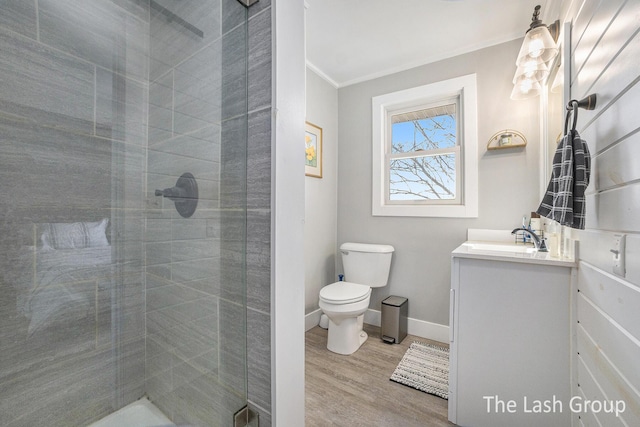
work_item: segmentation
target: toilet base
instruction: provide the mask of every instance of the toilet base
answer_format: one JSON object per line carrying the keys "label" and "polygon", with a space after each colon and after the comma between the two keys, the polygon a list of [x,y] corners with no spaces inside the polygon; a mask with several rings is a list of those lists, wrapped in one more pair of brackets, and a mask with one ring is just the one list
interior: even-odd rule
{"label": "toilet base", "polygon": [[360,347],[367,339],[368,335],[363,329],[363,315],[344,319],[338,324],[334,323],[329,317],[328,339],[327,342],[327,349],[335,353],[345,355],[349,355],[357,351]]}

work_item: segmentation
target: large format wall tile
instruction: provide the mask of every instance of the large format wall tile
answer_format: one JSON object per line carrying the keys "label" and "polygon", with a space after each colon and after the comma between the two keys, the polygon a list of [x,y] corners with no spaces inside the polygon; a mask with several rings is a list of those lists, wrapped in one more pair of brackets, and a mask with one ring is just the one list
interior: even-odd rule
{"label": "large format wall tile", "polygon": [[170,139],[173,135],[173,72],[170,71],[149,84],[149,97],[148,140],[149,146],[154,146],[156,143]]}
{"label": "large format wall tile", "polygon": [[22,0],[4,0],[0,5],[0,26],[11,30],[36,40],[37,29],[36,26],[36,16],[35,3]]}
{"label": "large format wall tile", "polygon": [[149,22],[149,0],[110,0],[115,4],[141,20],[145,22]]}
{"label": "large format wall tile", "polygon": [[108,0],[100,0],[88,2],[79,2],[72,0],[39,0],[39,32],[41,42],[107,69],[145,82],[148,74],[148,47],[149,43],[148,28],[149,24],[131,15]]}
{"label": "large format wall tile", "polygon": [[272,41],[270,0],[261,0],[249,9],[249,73],[248,77],[249,111],[247,167],[247,205],[249,210],[247,220],[247,299],[248,327],[247,331],[248,351],[248,392],[249,406],[260,415],[260,425],[269,427],[271,423],[271,385],[270,346],[271,242],[270,232],[271,206],[271,124],[272,120],[271,97],[271,45]]}
{"label": "large format wall tile", "polygon": [[147,138],[147,127],[148,105],[146,97],[147,93],[147,85],[97,67],[96,72],[96,135],[122,141],[140,146],[146,146]]}
{"label": "large format wall tile", "polygon": [[246,335],[247,331],[246,318],[246,308],[241,305],[221,299],[219,302],[219,315],[220,347],[219,380],[226,388],[239,394],[246,394],[246,376],[245,372],[247,360],[247,344]]}
{"label": "large format wall tile", "polygon": [[246,144],[247,138],[247,133],[246,114],[233,119],[226,120],[222,123],[221,140],[220,202],[221,208],[246,208],[246,200],[247,148]]}
{"label": "large format wall tile", "polygon": [[222,41],[222,85],[221,89],[222,109],[222,120],[233,118],[246,113],[248,100],[246,87],[247,83],[247,24],[242,24],[223,36]]}
{"label": "large format wall tile", "polygon": [[221,0],[222,18],[222,31],[223,35],[226,34],[233,29],[244,22],[246,17],[246,12],[245,8],[238,7],[237,0]]}
{"label": "large format wall tile", "polygon": [[172,138],[168,138],[162,141],[153,144],[153,149],[157,151],[210,161],[219,163],[220,159],[220,125],[216,124],[209,124],[204,127],[186,135],[176,135]]}
{"label": "large format wall tile", "polygon": [[174,71],[174,133],[179,134],[187,134],[198,130],[211,124],[216,124],[220,122],[221,98],[220,94],[221,80],[221,55],[220,40],[216,40],[179,65]]}
{"label": "large format wall tile", "polygon": [[266,209],[270,208],[271,202],[271,108],[266,108],[249,114],[248,130],[247,177],[247,207],[250,209]]}
{"label": "large format wall tile", "polygon": [[272,81],[271,76],[272,61],[271,51],[272,47],[271,32],[271,15],[270,9],[251,17],[248,23],[249,35],[248,70],[248,89],[250,94],[248,108],[251,111],[269,106],[271,102]]}
{"label": "large format wall tile", "polygon": [[[102,0],[91,2],[47,1],[6,1],[0,5],[0,72],[4,83],[0,87],[0,195],[2,199],[0,230],[0,357],[0,424],[4,426],[84,426],[144,395],[144,360],[145,347],[143,214],[146,164],[147,66],[148,2],[141,0]],[[95,266],[87,253],[81,261],[71,255],[57,263],[41,264],[46,258],[39,251],[43,223],[95,222],[104,218],[110,219],[106,232],[111,248],[112,262]],[[35,6],[40,6],[40,42],[27,30],[33,21],[35,31]]]}
{"label": "large format wall tile", "polygon": [[271,381],[270,372],[271,368],[270,345],[271,340],[270,329],[270,314],[259,312],[249,308],[247,311],[247,324],[248,336],[247,343],[248,385],[248,396],[249,400],[267,410],[271,411]]}
{"label": "large format wall tile", "polygon": [[12,83],[0,85],[0,110],[34,120],[41,124],[67,128],[88,134],[93,134],[94,88],[94,66],[43,46],[33,41],[26,39],[0,28],[0,66],[0,73],[4,80]]}
{"label": "large format wall tile", "polygon": [[150,34],[151,60],[150,77],[152,81],[178,65],[195,53],[220,37],[220,9],[219,0],[193,0],[177,2],[170,0],[151,0],[151,11]]}
{"label": "large format wall tile", "polygon": [[247,307],[267,313],[270,312],[271,292],[271,280],[270,276],[271,254],[270,248],[271,218],[271,211],[267,209],[265,210],[249,210],[247,220],[247,246],[246,253],[247,302]]}
{"label": "large format wall tile", "polygon": [[[226,205],[241,210],[245,207],[246,111],[245,84],[246,76],[244,8],[226,0],[222,13],[219,2],[184,1],[102,0],[80,4],[70,0],[39,0],[41,45],[11,33],[0,35],[1,52],[25,52],[15,57],[0,55],[0,69],[6,76],[16,71],[16,87],[0,87],[0,110],[38,120],[44,127],[34,126],[18,121],[8,126],[3,147],[9,176],[18,176],[25,165],[46,172],[27,184],[36,190],[22,202],[32,221],[111,218],[110,237],[114,250],[113,276],[103,277],[89,289],[82,283],[73,284],[79,295],[93,295],[86,317],[70,335],[74,340],[68,364],[54,363],[61,377],[50,384],[69,388],[73,406],[63,405],[47,385],[40,390],[49,394],[40,404],[23,410],[14,425],[38,425],[47,413],[52,424],[67,425],[76,405],[84,410],[72,423],[83,425],[146,392],[155,393],[177,422],[223,426],[246,397],[245,309],[229,300],[243,300],[244,214],[226,217],[219,212],[221,160],[226,162]],[[160,189],[174,185],[176,177],[188,170],[198,176],[202,198],[197,212],[188,220],[177,216],[171,202],[149,196],[157,184]],[[121,350],[121,362],[94,363],[101,375],[82,369],[86,351],[106,356],[113,346],[111,330],[119,330],[116,347]],[[13,14],[11,31],[26,33],[31,15],[23,7],[28,3],[4,2],[4,6]],[[264,368],[250,379],[252,386],[262,391],[253,398],[267,408],[269,373]],[[153,8],[152,2],[168,8],[180,6],[174,13],[204,33],[200,38]],[[221,130],[222,98],[226,104],[226,118],[244,117],[227,122],[224,134]],[[258,338],[260,350],[269,339],[258,327],[249,340]],[[221,41],[220,16],[224,16],[227,36]],[[149,68],[147,49],[153,49],[155,67]],[[146,133],[154,148],[145,159]],[[33,200],[49,206],[40,210],[30,210]],[[71,367],[80,368],[81,377],[66,374]],[[219,295],[227,297],[218,316]],[[263,242],[255,247],[261,253],[268,249]],[[117,387],[115,408],[113,402],[113,384]],[[155,81],[148,85],[147,70]],[[25,142],[17,151],[14,141]],[[258,64],[266,64],[258,52]],[[145,323],[148,335],[144,345]],[[114,380],[114,367],[120,367]],[[51,379],[48,371],[41,377]]]}
{"label": "large format wall tile", "polygon": [[[59,130],[26,122],[0,117],[0,174],[3,184],[0,188],[0,195],[5,202],[11,201],[13,205],[60,207],[111,207],[112,144],[110,141]],[[69,218],[70,222],[83,220],[78,218]]]}
{"label": "large format wall tile", "polygon": [[[144,207],[144,177],[146,170],[146,149],[138,145],[134,145],[115,141],[111,143],[111,186],[115,190],[112,194],[112,208],[127,209],[141,211]],[[132,241],[133,234],[137,235],[136,241],[140,241],[142,237],[142,230],[136,230],[130,229],[125,237]],[[103,176],[103,186],[109,187],[108,183]],[[129,211],[122,215],[131,216],[135,212]],[[130,223],[124,217],[120,223],[124,224]]]}
{"label": "large format wall tile", "polygon": [[166,175],[174,177],[174,185],[176,180],[185,172],[191,172],[197,179],[218,180],[220,167],[219,163],[206,161],[195,158],[172,154],[165,153],[150,149],[148,152],[148,168],[150,173],[162,175]]}
{"label": "large format wall tile", "polygon": [[[85,425],[109,413],[112,409],[111,405],[104,397],[109,396],[110,383],[112,383],[110,376],[114,367],[111,349],[100,352],[85,352],[76,357],[63,359],[57,358],[48,363],[34,366],[15,378],[3,378],[3,397],[0,401],[0,423],[4,426],[17,427],[41,425],[46,419],[46,424],[54,426],[69,425]],[[63,403],[60,398],[60,390],[64,390],[67,398]],[[72,421],[69,416],[70,411],[75,412],[78,419]]]}

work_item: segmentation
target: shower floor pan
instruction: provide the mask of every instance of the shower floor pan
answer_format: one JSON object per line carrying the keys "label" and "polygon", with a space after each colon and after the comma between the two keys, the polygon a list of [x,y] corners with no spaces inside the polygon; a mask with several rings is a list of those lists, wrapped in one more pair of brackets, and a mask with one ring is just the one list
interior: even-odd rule
{"label": "shower floor pan", "polygon": [[143,398],[128,405],[98,421],[87,427],[177,427],[162,412],[147,399]]}

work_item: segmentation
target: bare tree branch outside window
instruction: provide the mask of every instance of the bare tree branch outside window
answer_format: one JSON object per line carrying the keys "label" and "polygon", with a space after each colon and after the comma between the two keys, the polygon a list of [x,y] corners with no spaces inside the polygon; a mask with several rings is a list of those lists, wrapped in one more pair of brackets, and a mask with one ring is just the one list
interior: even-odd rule
{"label": "bare tree branch outside window", "polygon": [[[414,200],[450,200],[456,198],[456,164],[457,156],[454,150],[457,145],[455,110],[449,114],[434,115],[425,111],[427,117],[395,122],[392,126],[392,142],[389,175],[389,196],[391,201]],[[406,113],[401,119],[406,118]]]}

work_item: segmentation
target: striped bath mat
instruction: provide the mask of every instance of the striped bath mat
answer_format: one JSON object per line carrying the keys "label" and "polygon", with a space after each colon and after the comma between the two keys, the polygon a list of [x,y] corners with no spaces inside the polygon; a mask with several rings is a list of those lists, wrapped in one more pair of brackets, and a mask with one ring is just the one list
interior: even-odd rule
{"label": "striped bath mat", "polygon": [[413,342],[408,349],[390,379],[397,382],[427,393],[435,395],[448,400],[449,353],[449,349],[431,344],[417,342]]}

